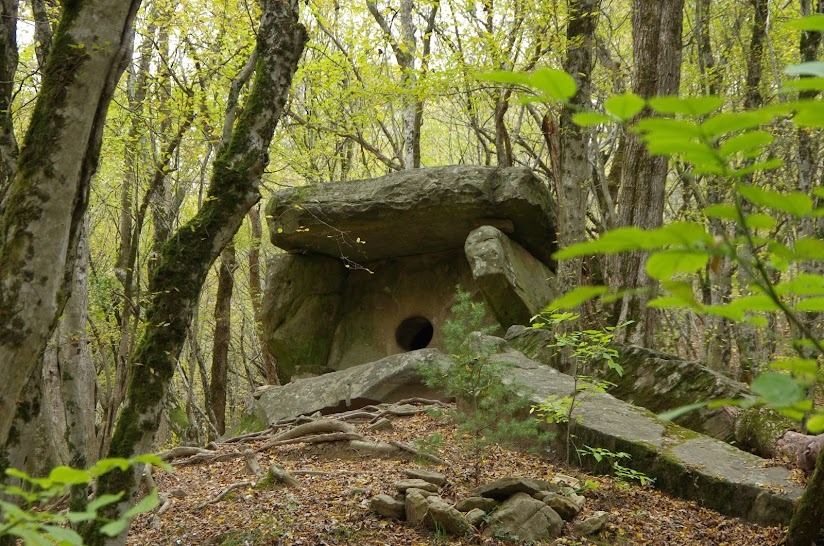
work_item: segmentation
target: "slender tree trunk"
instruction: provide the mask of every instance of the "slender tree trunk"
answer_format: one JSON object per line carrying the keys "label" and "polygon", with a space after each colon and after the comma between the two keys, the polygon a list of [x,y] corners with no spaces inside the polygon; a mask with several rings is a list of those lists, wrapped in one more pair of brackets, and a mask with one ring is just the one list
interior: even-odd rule
{"label": "slender tree trunk", "polygon": [[[633,89],[636,94],[646,98],[658,95],[678,94],[680,79],[683,15],[684,0],[634,0],[632,10],[634,76]],[[636,226],[649,229],[662,226],[668,162],[664,157],[653,157],[647,154],[645,145],[638,135],[632,133],[627,136],[627,145],[621,172],[621,184],[618,195],[618,222],[620,226]],[[625,288],[643,291],[623,297],[618,306],[618,324],[630,319],[636,321],[627,328],[619,330],[620,341],[645,346],[652,346],[655,316],[654,309],[647,308],[646,304],[657,284],[646,275],[644,255],[639,252],[619,257],[616,261],[617,280]]]}
{"label": "slender tree trunk", "polygon": [[[567,30],[567,56],[563,68],[574,77],[579,88],[576,94],[570,101],[570,105],[562,110],[560,121],[560,178],[556,180],[558,243],[561,248],[586,240],[586,212],[591,176],[589,160],[589,131],[573,123],[572,118],[576,108],[589,108],[591,96],[591,75],[593,64],[594,37],[601,0],[569,0],[569,18]],[[557,275],[560,293],[564,293],[580,285],[582,276],[582,258],[559,261]]]}
{"label": "slender tree trunk", "polygon": [[[225,119],[231,138],[222,146],[215,160],[212,180],[203,206],[192,220],[178,230],[163,247],[159,262],[150,278],[150,303],[147,310],[145,331],[137,347],[133,361],[140,364],[134,368],[126,400],[113,437],[109,455],[127,457],[150,450],[170,384],[203,283],[212,264],[233,237],[247,212],[260,199],[259,182],[268,161],[267,151],[288,95],[293,75],[307,39],[306,29],[297,20],[297,4],[291,5],[282,0],[263,0],[260,26],[257,36],[257,59],[254,82],[237,123],[233,125],[234,111]],[[101,477],[98,494],[126,491],[123,500],[108,513],[113,516],[124,513],[134,501],[137,493],[138,474],[134,470],[125,472],[115,471]],[[106,540],[92,527],[84,531],[84,539],[90,544],[125,544],[125,533],[114,539]]]}
{"label": "slender tree trunk", "polygon": [[5,443],[19,394],[45,348],[71,289],[69,282],[74,266],[79,228],[87,205],[89,180],[96,168],[108,105],[126,62],[133,35],[132,24],[141,0],[79,0],[67,5],[58,27],[19,159],[17,172],[6,193],[0,226],[0,363],[4,380],[0,385],[0,443]]}
{"label": "slender tree trunk", "polygon": [[252,235],[252,239],[248,256],[250,295],[253,309],[255,326],[254,331],[263,364],[263,371],[266,382],[271,385],[279,385],[280,383],[277,372],[276,364],[264,337],[261,308],[262,289],[260,265],[260,249],[262,238],[262,225],[258,207],[254,207],[247,213],[250,220]]}
{"label": "slender tree trunk", "polygon": [[234,244],[230,242],[223,251],[221,255],[218,279],[218,283],[214,313],[215,326],[213,340],[212,363],[209,384],[211,403],[216,420],[215,425],[219,434],[223,435],[226,431],[226,412],[227,390],[228,357],[231,334],[231,302],[234,284],[233,274],[236,267],[235,251]]}

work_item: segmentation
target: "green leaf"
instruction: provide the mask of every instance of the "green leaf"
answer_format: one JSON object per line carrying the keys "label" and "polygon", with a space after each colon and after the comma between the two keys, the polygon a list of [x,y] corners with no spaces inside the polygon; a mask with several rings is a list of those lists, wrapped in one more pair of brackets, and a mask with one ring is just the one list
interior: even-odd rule
{"label": "green leaf", "polygon": [[763,162],[758,162],[746,167],[729,171],[728,175],[737,178],[741,178],[757,172],[764,172],[777,169],[783,166],[783,161],[779,158],[774,158]]}
{"label": "green leaf", "polygon": [[152,491],[132,508],[125,512],[124,517],[127,518],[150,511],[159,504],[158,490],[154,489]]}
{"label": "green leaf", "polygon": [[763,312],[773,312],[780,311],[780,308],[770,296],[763,294],[758,294],[735,298],[729,305],[728,303],[728,308],[748,312],[758,311]]}
{"label": "green leaf", "polygon": [[824,62],[820,61],[813,61],[790,65],[784,69],[784,73],[788,75],[821,77],[824,77]]}
{"label": "green leaf", "polygon": [[135,456],[132,460],[135,462],[149,464],[153,466],[162,468],[168,472],[173,472],[173,467],[163,460],[160,456],[153,454],[143,454]]}
{"label": "green leaf", "polygon": [[122,492],[116,494],[107,494],[97,497],[90,501],[86,507],[87,511],[93,511],[95,512],[99,509],[110,504],[114,503],[118,501],[123,497],[124,493]]}
{"label": "green leaf", "polygon": [[708,403],[707,401],[703,401],[683,406],[658,414],[657,417],[662,420],[673,420],[692,411],[705,407]]}
{"label": "green leaf", "polygon": [[798,259],[807,260],[824,260],[824,241],[816,238],[801,238],[795,241],[794,248],[795,254]]}
{"label": "green leaf", "polygon": [[804,273],[801,273],[794,279],[787,281],[781,282],[774,287],[776,292],[780,295],[811,296],[821,295],[824,296],[824,276]]}
{"label": "green leaf", "polygon": [[811,197],[801,192],[788,192],[784,193],[770,190],[766,190],[762,188],[742,183],[737,185],[737,189],[741,195],[754,204],[786,212],[797,217],[802,217],[810,213],[813,208],[813,203]]}
{"label": "green leaf", "polygon": [[810,103],[800,108],[798,112],[793,119],[795,124],[800,127],[815,128],[824,128],[824,102],[819,102],[815,103]]}
{"label": "green leaf", "polygon": [[96,519],[97,515],[95,511],[87,511],[83,512],[66,512],[66,518],[69,522],[73,524],[80,523]]}
{"label": "green leaf", "polygon": [[693,273],[704,267],[709,262],[709,254],[702,252],[695,252],[680,250],[668,250],[653,253],[647,260],[646,265],[646,270],[650,277],[659,280],[669,279],[673,276],[680,273]]}
{"label": "green leaf", "polygon": [[804,398],[804,384],[798,380],[785,374],[767,372],[761,374],[752,381],[751,388],[752,392],[765,400],[771,406],[779,408],[791,406],[800,401]]}
{"label": "green leaf", "polygon": [[790,357],[791,358],[783,358],[770,363],[770,367],[774,369],[785,370],[795,374],[814,377],[818,371],[818,365],[816,360]]}
{"label": "green leaf", "polygon": [[669,118],[664,118],[650,117],[639,120],[633,128],[634,131],[646,134],[651,137],[657,136],[658,137],[671,136],[679,138],[692,137],[702,137],[702,130],[695,124],[689,121]]}
{"label": "green leaf", "polygon": [[92,476],[88,471],[76,469],[66,466],[57,466],[51,470],[48,478],[54,482],[71,485],[86,484],[92,482]]}
{"label": "green leaf", "polygon": [[662,287],[664,288],[674,296],[694,307],[698,306],[698,303],[696,302],[691,283],[683,281],[668,281],[666,280],[662,282]]}
{"label": "green leaf", "polygon": [[792,20],[785,23],[787,27],[805,31],[817,31],[819,32],[824,31],[824,15],[819,14],[809,16]]}
{"label": "green leaf", "polygon": [[128,525],[128,519],[119,519],[108,523],[102,526],[99,531],[101,535],[102,534],[110,537],[114,537],[120,534],[125,531]]}
{"label": "green leaf", "polygon": [[708,217],[738,221],[738,213],[736,207],[731,205],[716,204],[707,207],[703,209],[704,215]]}
{"label": "green leaf", "polygon": [[520,85],[524,85],[526,86],[530,84],[530,80],[527,74],[510,71],[502,71],[493,71],[478,73],[475,76],[478,80],[496,83],[502,83]]}
{"label": "green leaf", "polygon": [[824,297],[812,297],[801,301],[796,304],[794,308],[795,311],[806,312],[819,312],[824,311]]}
{"label": "green leaf", "polygon": [[554,99],[565,100],[572,98],[577,93],[577,86],[573,78],[569,74],[562,70],[544,68],[536,70],[530,74],[528,83],[546,96]]}
{"label": "green leaf", "polygon": [[642,111],[646,103],[643,99],[633,93],[629,92],[619,95],[612,96],[606,100],[604,105],[607,112],[623,121],[629,120]]}
{"label": "green leaf", "polygon": [[742,133],[727,140],[719,147],[719,153],[726,157],[728,157],[740,152],[749,151],[755,149],[762,149],[774,142],[774,137],[768,132],[761,130],[755,130]]}
{"label": "green leaf", "polygon": [[808,77],[784,82],[784,87],[779,91],[784,92],[813,91],[820,91],[824,90],[824,78],[820,77]]}
{"label": "green leaf", "polygon": [[130,460],[125,458],[106,458],[98,461],[88,470],[92,475],[97,476],[107,473],[116,468],[117,468],[123,471],[127,470],[132,464]]}
{"label": "green leaf", "polygon": [[673,296],[663,296],[650,300],[647,304],[648,307],[665,309],[692,309],[694,306],[680,298]]}
{"label": "green leaf", "polygon": [[82,537],[70,528],[65,528],[52,525],[43,525],[41,528],[52,538],[60,544],[76,545],[79,546],[83,544],[83,540]]}
{"label": "green leaf", "polygon": [[749,227],[755,229],[766,229],[768,230],[773,228],[777,225],[777,221],[769,215],[761,213],[757,213],[753,214],[745,215],[745,224]]}
{"label": "green leaf", "polygon": [[580,126],[585,127],[602,124],[611,123],[613,122],[612,118],[603,114],[595,112],[580,112],[573,115],[572,120],[574,123]]}
{"label": "green leaf", "polygon": [[595,298],[607,292],[608,288],[605,286],[579,286],[561,297],[554,300],[547,306],[548,310],[552,311],[560,309],[570,309],[578,306],[585,302]]}
{"label": "green leaf", "polygon": [[708,118],[701,124],[701,128],[708,137],[712,138],[738,131],[752,129],[760,126],[768,122],[773,118],[770,112],[762,110],[751,111],[731,113],[727,112],[717,114]]}
{"label": "green leaf", "polygon": [[810,433],[815,434],[819,433],[824,432],[824,413],[817,413],[811,416],[807,422],[807,428]]}
{"label": "green leaf", "polygon": [[670,156],[679,155],[690,158],[690,162],[695,163],[718,163],[714,150],[705,143],[692,140],[688,137],[663,137],[653,134],[647,134],[645,138],[648,150],[651,155],[665,155]]}
{"label": "green leaf", "polygon": [[741,309],[727,305],[711,305],[703,307],[703,311],[708,314],[722,317],[732,321],[739,322],[745,318],[745,313]]}
{"label": "green leaf", "polygon": [[673,96],[660,96],[649,99],[649,105],[658,112],[664,114],[681,114],[693,116],[703,116],[721,107],[724,101],[720,97],[710,96],[685,97]]}

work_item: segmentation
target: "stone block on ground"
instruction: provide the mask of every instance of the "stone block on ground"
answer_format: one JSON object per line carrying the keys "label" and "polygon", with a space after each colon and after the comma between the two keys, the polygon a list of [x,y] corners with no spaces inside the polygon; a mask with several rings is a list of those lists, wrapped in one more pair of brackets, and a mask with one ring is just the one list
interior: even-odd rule
{"label": "stone block on ground", "polygon": [[520,492],[515,494],[501,504],[490,517],[488,526],[484,533],[488,536],[503,536],[527,542],[549,540],[560,536],[563,525],[563,520],[557,513],[544,503],[533,498],[525,492]]}
{"label": "stone block on ground", "polygon": [[468,512],[475,509],[480,509],[485,512],[489,512],[498,506],[499,502],[491,498],[476,496],[472,496],[463,499],[456,503],[456,509],[462,512]]}
{"label": "stone block on ground", "polygon": [[402,520],[405,518],[405,503],[385,494],[380,494],[370,499],[369,504],[369,509],[374,512],[382,516]]}
{"label": "stone block on ground", "polygon": [[424,469],[414,468],[416,469],[405,469],[405,475],[411,479],[418,479],[423,480],[440,487],[446,485],[447,481],[446,476],[440,473],[431,471]]}
{"label": "stone block on ground", "polygon": [[531,496],[541,491],[547,490],[550,486],[547,481],[523,477],[507,477],[479,486],[470,491],[469,495],[472,497],[484,497],[502,501],[515,494],[522,492]]}
{"label": "stone block on ground", "polygon": [[573,527],[575,532],[581,535],[590,535],[599,532],[606,524],[609,518],[609,513],[602,511],[597,511],[590,516],[580,521],[574,523]]}

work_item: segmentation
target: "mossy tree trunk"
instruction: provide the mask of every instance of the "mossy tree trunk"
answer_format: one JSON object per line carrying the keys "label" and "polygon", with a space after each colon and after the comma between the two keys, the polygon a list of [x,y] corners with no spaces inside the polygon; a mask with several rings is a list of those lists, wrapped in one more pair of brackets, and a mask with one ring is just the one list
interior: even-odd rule
{"label": "mossy tree trunk", "polygon": [[230,242],[226,247],[221,255],[218,278],[218,283],[214,313],[215,325],[213,339],[212,361],[209,386],[212,409],[215,417],[215,426],[218,433],[222,435],[226,432],[226,412],[229,349],[231,334],[231,303],[234,284],[234,271],[237,267],[234,244]]}
{"label": "mossy tree trunk", "polygon": [[[259,182],[268,161],[267,153],[274,131],[287,99],[293,75],[307,39],[306,29],[297,20],[297,5],[281,0],[264,0],[257,38],[255,77],[242,114],[232,129],[232,116],[227,116],[227,126],[230,137],[225,139],[215,161],[212,179],[203,206],[194,218],[175,233],[163,247],[158,264],[151,275],[149,292],[152,296],[147,310],[145,331],[135,350],[133,368],[125,403],[115,430],[108,455],[114,457],[128,457],[151,449],[177,359],[182,349],[201,289],[210,268],[225,246],[231,241],[247,212],[260,199]],[[126,491],[126,495],[109,515],[116,516],[125,512],[136,498],[138,477],[135,471],[115,472],[103,476],[98,485],[98,494]],[[125,544],[125,534],[109,540],[99,535],[94,528],[84,529],[84,539],[89,544]]]}
{"label": "mossy tree trunk", "polygon": [[0,0],[0,215],[2,211],[3,198],[16,170],[16,164],[18,153],[18,147],[14,131],[11,108],[15,84],[14,77],[18,62],[18,52],[16,40],[18,9],[19,0]]}
{"label": "mossy tree trunk", "polygon": [[0,373],[4,379],[0,386],[0,445],[5,443],[16,409],[18,396],[46,346],[70,290],[79,230],[87,206],[89,181],[97,165],[107,108],[131,50],[134,17],[141,0],[78,0],[64,5],[27,133],[23,140],[15,174],[4,194],[2,216],[0,220]]}

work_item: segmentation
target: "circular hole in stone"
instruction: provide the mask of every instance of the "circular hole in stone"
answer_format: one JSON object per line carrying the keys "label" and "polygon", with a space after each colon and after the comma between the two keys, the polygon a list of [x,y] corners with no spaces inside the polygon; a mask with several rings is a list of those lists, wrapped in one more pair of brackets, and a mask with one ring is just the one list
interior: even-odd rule
{"label": "circular hole in stone", "polygon": [[397,344],[405,351],[409,351],[426,348],[433,338],[434,330],[432,323],[424,317],[418,316],[414,316],[403,320],[397,327],[395,336]]}

